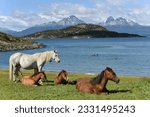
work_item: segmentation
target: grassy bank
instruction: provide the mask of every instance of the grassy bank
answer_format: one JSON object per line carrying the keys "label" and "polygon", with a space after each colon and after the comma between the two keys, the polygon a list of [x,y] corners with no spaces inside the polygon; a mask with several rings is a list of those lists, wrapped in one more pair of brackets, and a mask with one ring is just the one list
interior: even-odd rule
{"label": "grassy bank", "polygon": [[[75,89],[75,85],[54,85],[53,81],[57,73],[53,72],[46,72],[49,82],[44,83],[44,86],[34,87],[30,87],[24,86],[20,83],[16,83],[8,81],[8,70],[0,70],[0,99],[3,100],[140,100],[149,100],[150,98],[150,78],[141,77],[137,77],[121,76],[119,77],[121,81],[120,82],[119,84],[115,84],[114,82],[109,81],[107,87],[111,92],[109,95],[103,94],[99,95],[91,94],[87,94],[79,92]],[[94,77],[93,75],[79,74],[77,74],[69,73],[69,79],[72,80],[77,78],[86,77]],[[29,72],[24,72],[24,74],[31,74],[30,70]]]}

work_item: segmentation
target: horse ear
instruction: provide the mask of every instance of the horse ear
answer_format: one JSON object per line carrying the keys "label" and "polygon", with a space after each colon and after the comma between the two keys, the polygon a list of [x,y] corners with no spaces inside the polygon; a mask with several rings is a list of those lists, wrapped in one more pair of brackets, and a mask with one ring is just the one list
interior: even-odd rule
{"label": "horse ear", "polygon": [[104,76],[105,72],[105,71],[104,69],[101,73],[102,77]]}
{"label": "horse ear", "polygon": [[109,67],[106,67],[107,70]]}
{"label": "horse ear", "polygon": [[55,53],[57,53],[57,50],[54,50]]}
{"label": "horse ear", "polygon": [[105,71],[106,70],[111,70],[111,68],[110,67],[106,67]]}

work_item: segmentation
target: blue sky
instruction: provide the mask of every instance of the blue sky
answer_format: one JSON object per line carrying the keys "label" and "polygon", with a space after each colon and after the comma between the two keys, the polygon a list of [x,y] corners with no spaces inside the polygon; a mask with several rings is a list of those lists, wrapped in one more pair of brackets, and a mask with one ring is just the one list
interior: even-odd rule
{"label": "blue sky", "polygon": [[24,11],[30,11],[37,12],[43,8],[41,7],[43,7],[49,4],[57,3],[61,4],[65,3],[80,4],[85,5],[83,6],[91,7],[93,3],[92,0],[0,0],[0,13],[5,15],[9,15],[15,11],[19,10]]}
{"label": "blue sky", "polygon": [[97,23],[105,21],[108,16],[112,16],[116,18],[119,17],[123,17],[127,19],[132,20],[139,23],[143,25],[150,25],[150,0],[99,0],[0,0],[0,27],[9,28],[9,29],[18,30],[22,30],[31,26],[48,22],[53,21],[57,21],[61,19],[70,15],[74,15],[83,20],[90,23]]}

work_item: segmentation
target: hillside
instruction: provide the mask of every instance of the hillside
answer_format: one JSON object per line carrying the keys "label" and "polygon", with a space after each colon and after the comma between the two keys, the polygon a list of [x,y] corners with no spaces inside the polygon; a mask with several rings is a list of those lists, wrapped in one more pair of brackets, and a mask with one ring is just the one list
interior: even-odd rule
{"label": "hillside", "polygon": [[44,46],[40,44],[32,41],[30,40],[26,40],[12,36],[7,34],[3,33],[0,32],[0,51],[5,51],[16,50],[29,49],[40,48]]}
{"label": "hillside", "polygon": [[33,38],[96,38],[113,37],[140,37],[140,35],[135,34],[121,33],[110,31],[103,27],[98,25],[90,24],[79,24],[77,25],[68,27],[63,29],[51,30],[40,32],[23,37],[26,38],[30,38],[28,39]]}

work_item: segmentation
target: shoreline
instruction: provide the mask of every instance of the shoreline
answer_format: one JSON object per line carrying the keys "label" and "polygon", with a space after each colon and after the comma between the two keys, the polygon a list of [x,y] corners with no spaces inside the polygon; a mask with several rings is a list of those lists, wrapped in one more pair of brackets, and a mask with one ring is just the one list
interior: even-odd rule
{"label": "shoreline", "polygon": [[37,49],[46,48],[46,45],[45,45],[41,43],[36,43],[38,42],[35,43],[32,45],[27,46],[19,48],[18,47],[14,48],[10,48],[6,49],[8,48],[2,49],[0,49],[0,52],[9,52],[13,51],[26,50],[32,50]]}
{"label": "shoreline", "polygon": [[[125,78],[123,77],[130,78],[144,78],[149,79],[150,77],[150,76],[146,76],[134,75],[117,75],[118,77]],[[72,74],[76,75],[74,74],[81,75],[94,76],[98,74],[99,73],[82,73],[76,72],[72,72],[66,71],[70,74]],[[44,72],[53,73],[58,73],[61,71],[45,71],[44,69]],[[21,70],[25,73],[32,73],[32,70]],[[9,75],[9,69],[1,69],[0,67],[0,73],[1,71],[8,72]]]}

